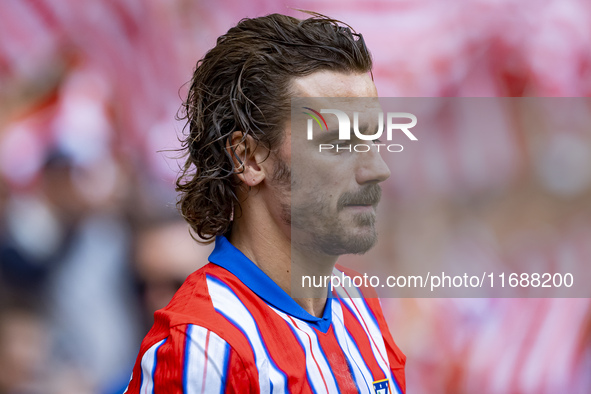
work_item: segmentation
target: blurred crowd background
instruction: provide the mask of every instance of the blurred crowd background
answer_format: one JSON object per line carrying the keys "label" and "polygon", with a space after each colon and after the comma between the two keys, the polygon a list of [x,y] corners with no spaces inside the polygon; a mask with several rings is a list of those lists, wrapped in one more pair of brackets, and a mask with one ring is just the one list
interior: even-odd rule
{"label": "blurred crowd background", "polygon": [[[242,19],[277,12],[305,18],[296,8],[316,11],[347,22],[364,35],[374,57],[374,77],[380,96],[449,97],[525,96],[588,97],[591,93],[591,3],[585,0],[436,0],[348,1],[128,0],[5,0],[0,3],[0,393],[121,393],[126,386],[141,339],[151,324],[153,310],[163,307],[186,276],[205,262],[211,247],[195,245],[175,208],[174,181],[179,169],[178,137],[184,125],[174,119],[196,62],[222,33]],[[569,117],[546,118],[540,113],[533,127],[519,127],[520,122],[510,122],[503,132],[457,136],[445,128],[431,140],[425,156],[392,164],[392,181],[384,188],[386,209],[395,214],[383,233],[391,237],[384,260],[422,261],[443,258],[465,264],[485,264],[488,259],[527,259],[543,265],[550,261],[590,261],[591,133],[588,116],[569,123]],[[591,393],[591,307],[588,299],[386,299],[382,302],[395,339],[407,357],[408,393]],[[576,106],[584,116],[590,110],[589,100],[570,100],[564,106]],[[489,138],[475,150],[470,138]],[[490,244],[501,245],[502,253],[490,253]]]}

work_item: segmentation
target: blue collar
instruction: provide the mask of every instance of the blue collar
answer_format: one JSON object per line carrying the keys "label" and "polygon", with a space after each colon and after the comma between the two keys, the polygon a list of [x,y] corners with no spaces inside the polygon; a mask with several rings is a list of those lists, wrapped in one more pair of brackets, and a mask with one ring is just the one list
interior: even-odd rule
{"label": "blue collar", "polygon": [[222,236],[216,236],[215,247],[209,258],[210,262],[224,268],[233,274],[245,285],[261,298],[269,304],[287,314],[307,322],[325,334],[330,326],[332,313],[330,299],[327,301],[322,318],[313,316],[306,311],[298,304],[266,274],[255,264],[238,249],[230,243],[226,237]]}

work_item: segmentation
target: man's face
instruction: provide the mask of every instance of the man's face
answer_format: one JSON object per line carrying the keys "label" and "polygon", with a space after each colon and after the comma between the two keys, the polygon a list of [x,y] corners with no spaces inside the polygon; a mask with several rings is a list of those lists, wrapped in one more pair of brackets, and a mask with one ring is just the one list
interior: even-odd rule
{"label": "man's face", "polygon": [[[291,224],[291,236],[292,246],[329,255],[367,252],[375,243],[377,238],[375,227],[376,207],[382,191],[378,184],[388,178],[390,171],[376,150],[360,153],[350,152],[346,150],[319,152],[319,142],[338,145],[344,147],[361,142],[371,145],[372,141],[361,141],[352,136],[351,141],[339,141],[338,124],[335,115],[324,115],[329,127],[312,140],[306,139],[305,119],[293,118],[287,128],[285,141],[279,153],[280,160],[275,163],[275,176],[271,181],[277,188],[277,195],[282,201],[281,218],[287,224]],[[377,99],[354,99],[362,97],[377,97],[376,87],[368,74],[347,74],[324,71],[295,79],[293,86],[296,97],[310,97],[318,112],[322,108],[334,108],[336,104],[348,113],[353,122],[352,110],[360,113],[359,130],[366,128],[368,134],[375,132],[378,122],[376,106],[378,106]],[[291,163],[291,186],[286,176],[278,176],[287,172]],[[324,102],[317,97],[336,98]]]}

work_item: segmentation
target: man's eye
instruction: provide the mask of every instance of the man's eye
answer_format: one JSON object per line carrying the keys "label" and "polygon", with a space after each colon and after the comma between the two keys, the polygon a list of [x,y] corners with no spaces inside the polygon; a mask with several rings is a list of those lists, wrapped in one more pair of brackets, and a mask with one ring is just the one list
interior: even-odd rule
{"label": "man's eye", "polygon": [[381,143],[382,141],[380,139],[376,139],[372,141],[374,144],[377,143]]}

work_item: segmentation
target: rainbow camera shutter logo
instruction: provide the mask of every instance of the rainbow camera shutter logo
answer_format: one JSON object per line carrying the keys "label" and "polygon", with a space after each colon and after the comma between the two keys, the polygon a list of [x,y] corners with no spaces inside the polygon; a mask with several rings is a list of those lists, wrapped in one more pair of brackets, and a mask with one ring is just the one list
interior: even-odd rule
{"label": "rainbow camera shutter logo", "polygon": [[[322,131],[323,129],[321,122],[320,124],[320,119],[321,119],[325,127],[324,131],[328,131],[328,127],[326,121],[322,115],[317,111],[311,108],[307,107],[302,107],[314,113],[304,112],[303,113],[308,115],[312,117],[317,123],[320,127]],[[313,135],[312,126],[312,119],[308,119],[308,140],[311,140]]]}

